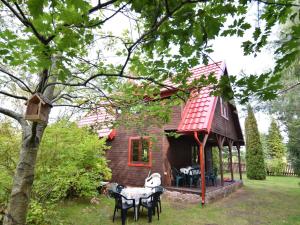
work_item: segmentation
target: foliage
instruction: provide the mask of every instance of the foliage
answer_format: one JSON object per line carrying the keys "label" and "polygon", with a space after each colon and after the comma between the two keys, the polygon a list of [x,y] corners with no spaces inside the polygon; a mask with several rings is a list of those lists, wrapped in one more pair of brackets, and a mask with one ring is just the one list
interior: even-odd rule
{"label": "foliage", "polygon": [[248,113],[247,117],[245,121],[245,125],[246,147],[246,159],[247,173],[247,177],[250,179],[262,180],[266,179],[266,172],[263,153],[262,146],[260,139],[259,130],[258,132],[257,124],[253,111],[250,105],[248,107]]}
{"label": "foliage", "polygon": [[36,180],[34,184],[33,196],[41,201],[51,201],[55,202],[68,197],[90,197],[96,195],[96,189],[98,186],[100,181],[110,179],[110,172],[105,158],[104,153],[107,148],[105,139],[100,139],[94,134],[83,128],[78,128],[75,123],[69,123],[65,121],[61,121],[49,126],[46,131],[40,149],[36,173]]}
{"label": "foliage", "polygon": [[299,149],[300,143],[300,120],[299,118],[295,118],[289,122],[289,134],[288,132],[289,141],[287,146],[288,148],[289,158],[292,164],[294,170],[297,175],[300,176],[300,147]]}
{"label": "foliage", "polygon": [[[300,109],[299,105],[300,99],[300,52],[295,56],[296,60],[288,65],[281,73],[282,74],[281,81],[284,87],[283,91],[281,93],[276,100],[271,102],[271,113],[274,113],[285,126],[288,134],[287,154],[288,158],[297,174],[300,175],[300,152],[299,148],[300,144],[299,134],[300,114]],[[292,23],[285,27],[284,30],[294,29],[295,24]],[[298,38],[292,41],[299,42]]]}
{"label": "foliage", "polygon": [[278,173],[283,170],[283,169],[285,165],[284,161],[285,153],[285,147],[282,141],[282,136],[281,136],[279,128],[276,122],[273,117],[271,123],[267,137],[267,142],[268,150],[267,152],[269,160],[268,165],[267,165],[270,170]]}
{"label": "foliage", "polygon": [[[76,124],[65,121],[61,121],[51,125],[47,128],[38,156],[38,164],[36,170],[36,177],[33,190],[32,197],[27,218],[27,224],[49,224],[55,217],[53,209],[58,201],[63,199],[77,196],[84,197],[96,196],[99,182],[110,178],[110,170],[108,169],[104,154],[107,147],[104,139],[100,139],[94,134],[87,130],[82,128],[78,128]],[[6,206],[2,203],[7,203],[11,188],[12,182],[11,182],[16,161],[18,157],[18,150],[20,143],[20,135],[10,123],[3,121],[0,125],[0,174],[0,209]]]}
{"label": "foliage", "polygon": [[54,224],[64,224],[59,222],[63,221],[57,219],[58,214],[56,210],[55,211],[55,206],[56,205],[47,203],[48,204],[43,204],[34,199],[32,199],[29,206],[29,209],[26,222],[26,225],[35,225]]}
{"label": "foliage", "polygon": [[271,172],[274,175],[278,175],[276,176],[282,175],[285,167],[286,167],[286,163],[282,160],[276,158],[274,159],[270,159],[266,160],[266,163],[267,171]]}
{"label": "foliage", "polygon": [[213,170],[215,174],[219,174],[220,171],[219,170],[220,165],[219,162],[220,162],[219,155],[219,151],[217,147],[212,147],[212,156],[213,166]]}
{"label": "foliage", "polygon": [[20,135],[16,129],[12,125],[10,122],[0,122],[0,203],[7,203],[12,183],[11,177],[13,176],[16,164],[18,157],[18,150],[20,146]]}
{"label": "foliage", "polygon": [[281,136],[279,128],[275,120],[273,119],[272,119],[268,134],[267,138],[268,148],[268,154],[271,159],[278,158],[276,159],[282,160],[285,155],[285,150],[284,145],[282,141],[282,136]]}

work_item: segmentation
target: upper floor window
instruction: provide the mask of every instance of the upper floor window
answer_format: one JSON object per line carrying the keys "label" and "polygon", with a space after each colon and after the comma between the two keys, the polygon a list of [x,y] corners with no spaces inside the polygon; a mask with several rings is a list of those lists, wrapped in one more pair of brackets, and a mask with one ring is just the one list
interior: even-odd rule
{"label": "upper floor window", "polygon": [[128,159],[128,165],[131,166],[144,166],[149,167],[152,165],[151,158],[151,142],[149,137],[130,137],[129,140]]}
{"label": "upper floor window", "polygon": [[221,97],[220,99],[221,113],[222,116],[226,119],[230,118],[228,116],[228,107],[227,102],[225,102]]}

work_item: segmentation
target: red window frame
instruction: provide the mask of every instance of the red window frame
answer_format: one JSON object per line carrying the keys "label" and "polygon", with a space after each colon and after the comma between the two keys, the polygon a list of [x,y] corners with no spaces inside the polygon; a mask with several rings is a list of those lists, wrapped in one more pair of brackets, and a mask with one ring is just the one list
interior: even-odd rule
{"label": "red window frame", "polygon": [[229,120],[228,113],[228,106],[226,102],[225,103],[221,97],[220,98],[220,102],[221,112],[221,116],[226,119]]}
{"label": "red window frame", "polygon": [[[131,137],[129,138],[128,151],[128,166],[143,167],[152,167],[152,144],[150,138],[151,137],[146,136],[144,137]],[[139,154],[141,154],[142,149],[142,145],[141,141],[142,139],[145,140],[147,140],[149,145],[149,158],[148,162],[137,161],[133,161],[132,159],[133,151],[132,146],[132,142],[138,140],[139,142]]]}

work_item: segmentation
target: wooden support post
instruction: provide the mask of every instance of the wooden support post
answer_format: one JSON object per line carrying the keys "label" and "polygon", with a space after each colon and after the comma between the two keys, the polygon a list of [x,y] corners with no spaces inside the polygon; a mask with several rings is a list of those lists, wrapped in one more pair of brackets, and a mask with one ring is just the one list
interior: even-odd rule
{"label": "wooden support post", "polygon": [[231,175],[231,179],[233,182],[234,178],[233,172],[232,159],[232,152],[233,144],[233,140],[229,139],[228,140],[229,154],[229,163]]}
{"label": "wooden support post", "polygon": [[198,134],[195,130],[194,133],[194,137],[199,146],[200,162],[201,180],[201,189],[202,207],[205,203],[206,186],[205,177],[205,165],[204,152],[204,148],[208,137],[208,133],[207,135],[206,133],[201,143],[198,137]]}
{"label": "wooden support post", "polygon": [[221,185],[224,186],[224,182],[223,169],[223,161],[222,154],[223,146],[225,138],[225,137],[218,135],[216,135],[217,142],[219,150],[219,157],[220,171],[221,181]]}
{"label": "wooden support post", "polygon": [[238,160],[239,170],[240,180],[242,180],[242,176],[241,163],[240,150],[240,146],[238,143],[236,146],[238,154]]}

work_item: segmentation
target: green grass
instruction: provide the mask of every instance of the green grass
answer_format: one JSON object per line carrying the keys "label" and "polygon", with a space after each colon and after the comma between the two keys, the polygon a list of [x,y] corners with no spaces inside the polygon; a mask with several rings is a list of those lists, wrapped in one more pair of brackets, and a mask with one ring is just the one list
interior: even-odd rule
{"label": "green grass", "polygon": [[[254,224],[295,225],[300,224],[300,193],[299,178],[291,177],[267,177],[267,180],[263,181],[244,180],[244,187],[228,197],[206,206],[203,208],[199,205],[175,202],[169,202],[163,199],[162,206],[163,210],[159,222],[155,215],[152,224],[169,225],[196,225],[200,224],[213,225],[242,225],[247,224],[256,225]],[[112,199],[104,197],[100,199],[100,204],[96,205],[90,204],[89,201],[79,200],[66,202],[60,205],[58,209],[60,219],[63,219],[63,224],[90,225],[104,225],[121,224],[119,213],[114,224],[112,221],[112,216],[114,203]],[[137,222],[133,221],[131,211],[128,216],[127,225],[133,224],[138,225],[147,224],[146,211]]]}

